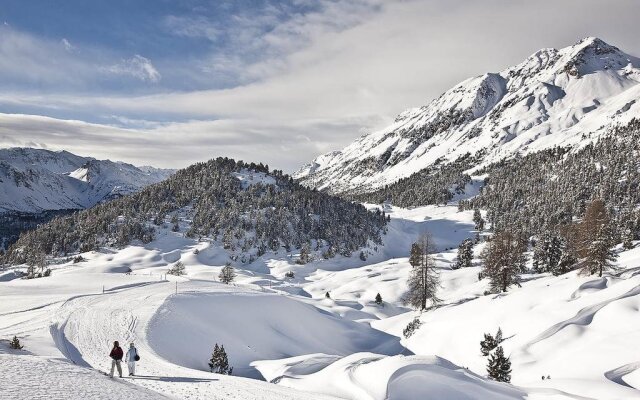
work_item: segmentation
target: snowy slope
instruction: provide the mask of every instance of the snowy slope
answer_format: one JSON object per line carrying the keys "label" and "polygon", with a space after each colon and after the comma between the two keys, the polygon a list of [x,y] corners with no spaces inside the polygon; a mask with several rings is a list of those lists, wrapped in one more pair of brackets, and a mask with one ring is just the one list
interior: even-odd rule
{"label": "snowy slope", "polygon": [[149,167],[139,168],[129,164],[77,156],[66,151],[56,152],[41,149],[23,148],[0,149],[0,212],[19,212],[34,213],[46,210],[79,209],[90,207],[103,200],[135,192],[146,186],[163,180],[174,171],[157,169]]}
{"label": "snowy slope", "polygon": [[[107,352],[112,341],[135,342],[141,354],[138,378],[125,378],[123,393],[132,385],[150,390],[175,398],[200,399],[410,399],[438,394],[437,398],[474,399],[640,399],[640,359],[636,353],[640,302],[640,247],[619,254],[620,273],[599,278],[575,276],[526,275],[522,288],[514,288],[504,295],[484,295],[488,281],[478,281],[479,266],[460,270],[449,270],[455,256],[454,244],[473,234],[472,215],[453,206],[431,206],[407,210],[388,206],[386,210],[392,218],[384,248],[364,262],[357,257],[340,257],[296,265],[297,254],[272,255],[247,269],[236,263],[238,278],[234,286],[216,283],[218,273],[228,258],[218,244],[189,239],[169,229],[161,229],[156,240],[144,246],[134,244],[123,249],[84,253],[87,261],[76,264],[66,261],[53,267],[52,277],[32,280],[18,280],[12,270],[0,272],[0,339],[8,339],[17,334],[31,355],[1,355],[0,375],[17,365],[42,370],[46,364],[52,367],[51,374],[77,374],[80,386],[96,380],[95,387],[108,389],[109,384],[91,370],[108,370]],[[425,228],[434,233],[439,250],[435,255],[440,273],[442,306],[421,314],[422,325],[410,339],[402,337],[402,329],[418,314],[400,304],[410,269],[406,256],[409,243]],[[483,332],[495,332],[500,326],[505,334],[504,351],[512,358],[514,387],[485,380],[485,360],[478,351]],[[224,344],[238,375],[261,377],[274,383],[234,376],[221,376],[208,373],[206,364],[214,343]],[[186,277],[165,277],[166,270],[179,259],[186,265]],[[384,305],[374,304],[375,293],[382,293]],[[292,280],[283,275],[289,270],[296,272]],[[76,363],[76,367],[60,361],[61,357]],[[46,382],[38,381],[34,385],[39,391]]]}
{"label": "snowy slope", "polygon": [[391,126],[360,138],[342,150],[322,155],[296,172],[295,177],[306,185],[336,193],[351,191],[366,191],[392,183],[437,162],[451,162],[468,153],[479,157],[476,166],[491,163],[518,153],[528,153],[555,146],[581,146],[616,124],[626,124],[631,118],[640,116],[640,60],[596,38],[587,38],[574,45],[560,50],[543,48],[519,64],[497,73],[490,73],[463,81],[424,107],[408,110],[399,115]]}

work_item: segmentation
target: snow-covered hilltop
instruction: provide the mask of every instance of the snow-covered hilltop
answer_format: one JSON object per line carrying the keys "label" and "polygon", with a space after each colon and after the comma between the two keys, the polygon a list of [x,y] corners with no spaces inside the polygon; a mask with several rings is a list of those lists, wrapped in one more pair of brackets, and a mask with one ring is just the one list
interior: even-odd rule
{"label": "snow-covered hilltop", "polygon": [[443,164],[457,160],[468,153],[477,157],[475,165],[486,165],[519,153],[526,154],[556,146],[582,146],[611,127],[629,122],[632,118],[640,116],[640,59],[629,55],[597,38],[589,37],[572,46],[561,49],[543,49],[533,54],[522,63],[497,73],[490,73],[463,81],[424,107],[408,110],[400,114],[392,125],[382,130],[362,137],[342,150],[322,155],[296,172],[295,177],[308,186],[336,193],[369,191],[394,182],[438,163]]}
{"label": "snow-covered hilltop", "polygon": [[143,167],[139,168],[129,164],[107,160],[98,160],[88,157],[81,157],[65,151],[56,152],[42,149],[26,148],[0,149],[0,213],[9,212],[35,213],[47,210],[84,209],[106,200],[135,192],[148,185],[162,181],[171,174],[172,170]]}

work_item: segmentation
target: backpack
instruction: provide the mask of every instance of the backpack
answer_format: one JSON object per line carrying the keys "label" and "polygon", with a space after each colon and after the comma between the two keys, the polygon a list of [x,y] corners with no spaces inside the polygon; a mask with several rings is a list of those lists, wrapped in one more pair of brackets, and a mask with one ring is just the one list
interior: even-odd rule
{"label": "backpack", "polygon": [[135,362],[136,361],[139,361],[140,359],[140,357],[137,352],[137,347],[136,349],[136,353],[134,357]]}

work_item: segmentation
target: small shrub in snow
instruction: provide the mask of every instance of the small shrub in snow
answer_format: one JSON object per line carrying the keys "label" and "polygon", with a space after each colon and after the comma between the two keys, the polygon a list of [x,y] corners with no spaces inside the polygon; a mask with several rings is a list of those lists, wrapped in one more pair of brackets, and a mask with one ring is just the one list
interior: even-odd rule
{"label": "small shrub in snow", "polygon": [[216,373],[220,374],[231,375],[234,368],[229,366],[228,357],[223,345],[219,345],[216,343],[211,357],[208,364],[212,373]]}
{"label": "small shrub in snow", "polygon": [[222,269],[219,275],[219,278],[222,283],[228,284],[234,281],[234,280],[236,276],[234,268],[228,263]]}
{"label": "small shrub in snow", "polygon": [[419,318],[420,317],[415,317],[412,321],[408,323],[408,324],[403,331],[403,335],[406,339],[407,338],[411,337],[414,333],[422,324]]}
{"label": "small shrub in snow", "polygon": [[43,275],[44,277],[48,277],[51,276],[51,269],[47,268],[44,272]]}
{"label": "small shrub in snow", "polygon": [[19,350],[23,348],[17,336],[14,336],[12,340],[11,340],[9,344],[12,349]]}
{"label": "small shrub in snow", "polygon": [[330,299],[331,299],[330,293],[327,291],[325,294],[325,298]]}
{"label": "small shrub in snow", "polygon": [[193,252],[194,255],[198,255],[200,253],[199,249],[196,248]]}
{"label": "small shrub in snow", "polygon": [[375,303],[379,305],[382,305],[383,301],[381,296],[378,292],[375,298]]}
{"label": "small shrub in snow", "polygon": [[289,279],[293,279],[295,276],[293,271],[289,271],[285,273],[285,278]]}
{"label": "small shrub in snow", "polygon": [[86,261],[86,259],[81,255],[79,255],[73,258],[73,262],[74,264]]}
{"label": "small shrub in snow", "polygon": [[511,363],[509,358],[505,357],[503,349],[501,346],[498,346],[493,354],[492,353],[488,362],[487,369],[488,375],[490,379],[500,382],[510,382],[511,376]]}
{"label": "small shrub in snow", "polygon": [[177,261],[167,272],[167,274],[169,274],[177,276],[185,275],[185,268],[184,264],[180,261]]}
{"label": "small shrub in snow", "polygon": [[361,250],[359,257],[361,261],[366,261],[367,259],[367,258],[364,252],[362,251]]}

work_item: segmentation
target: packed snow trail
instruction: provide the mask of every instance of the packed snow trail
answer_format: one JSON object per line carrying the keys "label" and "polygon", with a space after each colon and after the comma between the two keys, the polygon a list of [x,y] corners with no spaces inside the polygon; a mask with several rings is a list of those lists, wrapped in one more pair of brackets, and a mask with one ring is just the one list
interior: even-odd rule
{"label": "packed snow trail", "polygon": [[[106,371],[111,367],[108,355],[114,340],[118,340],[126,348],[131,341],[135,342],[141,357],[137,365],[137,375],[126,380],[148,389],[181,399],[227,399],[231,398],[254,399],[327,399],[327,396],[303,393],[252,379],[224,376],[179,366],[160,357],[148,341],[149,321],[159,307],[170,296],[182,296],[184,292],[210,291],[212,283],[194,282],[186,282],[181,285],[179,294],[175,295],[175,285],[172,281],[150,285],[134,285],[128,288],[101,294],[75,297],[66,302],[54,315],[51,330],[57,345],[62,353],[76,364],[89,366],[98,370]],[[180,332],[174,332],[176,344],[180,348],[181,336]],[[214,284],[217,290],[226,290],[218,284]],[[209,353],[203,353],[202,358],[206,360]],[[230,291],[238,289],[229,286]],[[126,364],[123,368],[126,376]]]}
{"label": "packed snow trail", "polygon": [[151,391],[126,381],[115,380],[103,375],[96,371],[74,365],[68,361],[48,358],[14,352],[14,354],[0,354],[0,362],[2,373],[2,382],[0,386],[0,400],[56,400],[60,399],[75,400],[159,400],[168,398],[160,393]]}

